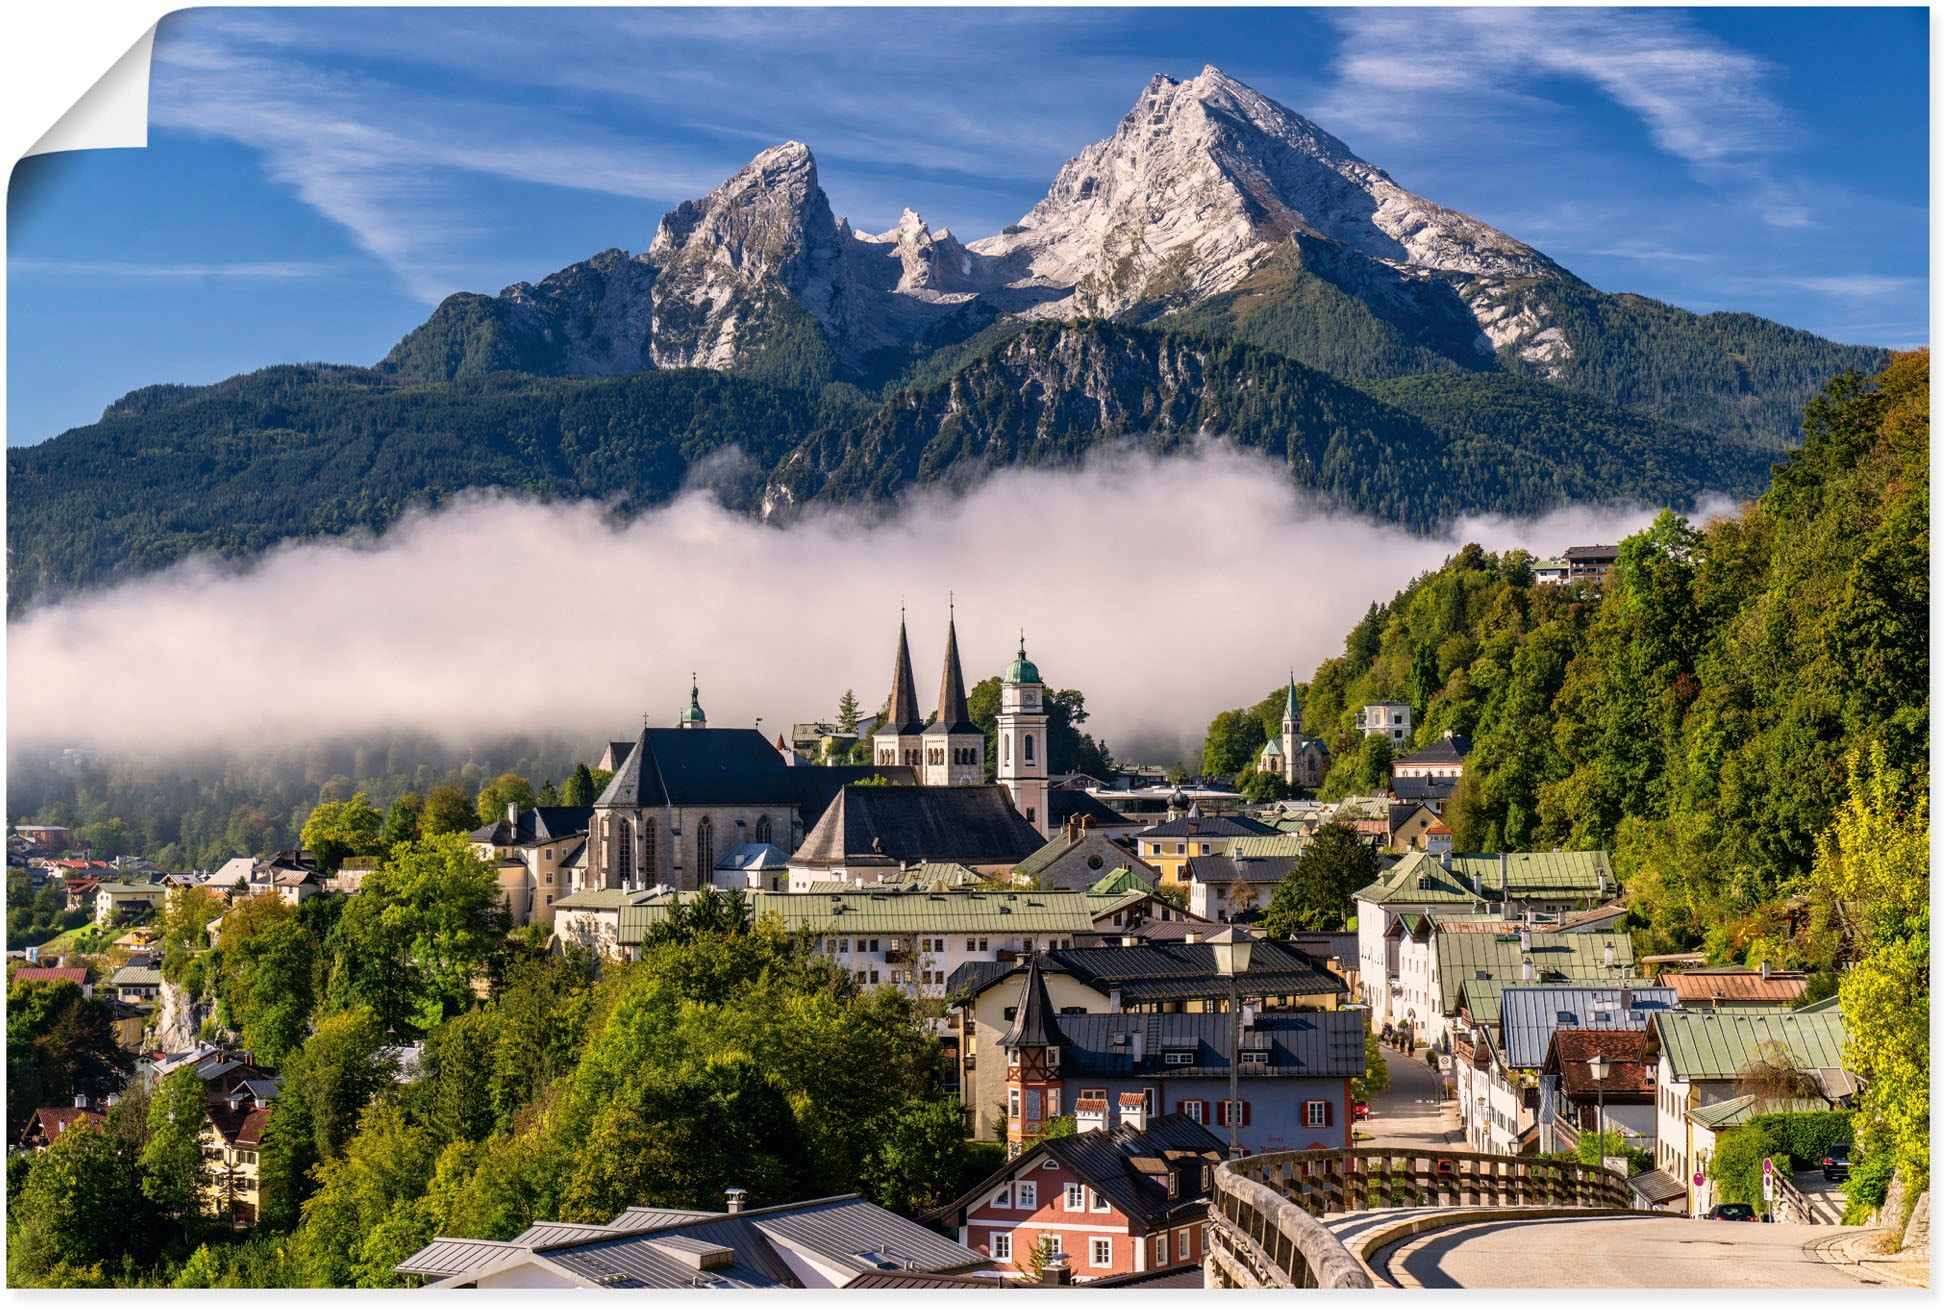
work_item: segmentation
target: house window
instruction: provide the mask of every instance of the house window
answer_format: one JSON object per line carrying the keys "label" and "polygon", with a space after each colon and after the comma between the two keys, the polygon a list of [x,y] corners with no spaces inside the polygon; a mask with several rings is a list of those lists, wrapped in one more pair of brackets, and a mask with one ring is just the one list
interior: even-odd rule
{"label": "house window", "polygon": [[1022,1091],[1017,1088],[1009,1088],[1008,1093],[1008,1115],[1010,1119],[1020,1119],[1022,1112]]}
{"label": "house window", "polygon": [[1085,1088],[1079,1091],[1078,1099],[1092,1099],[1107,1100],[1107,1090],[1102,1088]]}
{"label": "house window", "polygon": [[1029,734],[1024,737],[1023,743],[1024,747],[1024,762],[1031,765],[1035,763],[1035,742],[1033,734]]}
{"label": "house window", "polygon": [[1210,844],[1204,843],[1200,845],[1200,855],[1209,855],[1211,850]]}
{"label": "house window", "polygon": [[880,972],[876,969],[869,970],[869,983],[875,985],[880,983]]}
{"label": "house window", "polygon": [[1165,1066],[1186,1066],[1193,1065],[1195,1060],[1195,1053],[1186,1051],[1165,1052],[1164,1061]]}
{"label": "house window", "polygon": [[999,1260],[1010,1260],[1012,1256],[1011,1233],[1003,1231],[990,1232],[989,1241],[989,1251],[992,1257]]}
{"label": "house window", "polygon": [[551,894],[546,895],[544,905],[548,906],[552,906],[553,900],[553,895]]}
{"label": "house window", "polygon": [[1241,1100],[1235,1101],[1225,1100],[1220,1104],[1221,1112],[1220,1124],[1225,1127],[1242,1126],[1248,1123],[1247,1103]]}
{"label": "house window", "polygon": [[1165,1265],[1169,1261],[1168,1246],[1168,1236],[1166,1232],[1155,1236],[1153,1242],[1153,1263],[1158,1267]]}
{"label": "house window", "polygon": [[880,942],[878,939],[860,940],[860,950],[873,954],[879,953],[880,949]]}
{"label": "house window", "polygon": [[1247,1050],[1241,1053],[1241,1064],[1262,1065],[1268,1065],[1270,1053],[1266,1050]]}
{"label": "house window", "polygon": [[1090,1265],[1099,1269],[1112,1266],[1112,1242],[1110,1238],[1097,1236],[1090,1239]]}
{"label": "house window", "polygon": [[1178,843],[1176,846],[1176,854],[1183,855],[1186,853],[1186,844],[1182,843]]}
{"label": "house window", "polygon": [[1021,1181],[1015,1185],[1015,1207],[1019,1210],[1035,1211],[1038,1206],[1037,1192],[1039,1187],[1032,1181]]}
{"label": "house window", "polygon": [[1184,1115],[1198,1125],[1206,1125],[1206,1103],[1201,1100],[1185,1100],[1180,1107]]}
{"label": "house window", "polygon": [[1308,1128],[1320,1128],[1329,1124],[1328,1105],[1324,1100],[1307,1100],[1304,1105],[1304,1125]]}
{"label": "house window", "polygon": [[1176,1238],[1177,1256],[1179,1260],[1187,1260],[1191,1255],[1191,1244],[1192,1230],[1186,1227],[1177,1231]]}
{"label": "house window", "polygon": [[1065,1186],[1064,1193],[1064,1210],[1072,1212],[1079,1212],[1085,1210],[1085,1201],[1084,1186],[1078,1183],[1070,1183]]}
{"label": "house window", "polygon": [[544,875],[543,882],[545,885],[552,886],[554,882],[553,872],[549,872]]}
{"label": "house window", "polygon": [[1110,1206],[1106,1198],[1091,1188],[1088,1192],[1089,1204],[1089,1210],[1099,1212],[1106,1212],[1110,1210]]}

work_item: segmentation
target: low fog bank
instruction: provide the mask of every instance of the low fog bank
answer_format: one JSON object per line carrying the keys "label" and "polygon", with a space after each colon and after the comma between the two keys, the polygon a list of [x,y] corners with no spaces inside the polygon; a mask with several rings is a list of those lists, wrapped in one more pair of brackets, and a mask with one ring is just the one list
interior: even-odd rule
{"label": "low fog bank", "polygon": [[204,560],[32,613],[8,627],[8,740],[147,752],[245,748],[413,731],[457,742],[503,733],[584,736],[591,760],[604,739],[675,722],[695,671],[710,724],[788,733],[791,722],[830,718],[848,686],[869,715],[886,696],[903,596],[924,708],[936,700],[950,591],[968,686],[1011,660],[1019,628],[1048,683],[1086,692],[1091,730],[1124,759],[1190,760],[1213,713],[1257,699],[1293,666],[1304,680],[1365,612],[1469,541],[1551,555],[1575,543],[1612,542],[1646,524],[1655,512],[1638,507],[1572,507],[1536,520],[1471,519],[1441,538],[1420,537],[1303,502],[1276,464],[1216,445],[1170,460],[1122,453],[1071,471],[1005,471],[965,495],[917,495],[893,518],[866,526],[839,514],[809,516],[780,531],[725,510],[702,489],[621,527],[598,504],[549,505],[485,495],[404,520],[380,539],[339,539],[280,547],[244,573]]}

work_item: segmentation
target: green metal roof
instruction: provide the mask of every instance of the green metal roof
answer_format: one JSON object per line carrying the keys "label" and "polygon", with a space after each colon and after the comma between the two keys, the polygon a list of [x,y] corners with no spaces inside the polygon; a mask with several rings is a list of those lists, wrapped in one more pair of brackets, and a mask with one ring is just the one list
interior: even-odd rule
{"label": "green metal roof", "polygon": [[[1597,900],[1616,886],[1606,851],[1516,852],[1489,855],[1454,854],[1445,866],[1433,853],[1417,852],[1405,858],[1378,880],[1355,893],[1357,899],[1384,905],[1555,898],[1563,900]],[[1480,879],[1480,894],[1473,891],[1476,878]]]}
{"label": "green metal roof", "polygon": [[626,904],[632,899],[645,899],[648,895],[642,892],[616,888],[582,889],[553,903],[554,910],[613,910]]}
{"label": "green metal roof", "polygon": [[1152,890],[1150,884],[1128,866],[1119,866],[1098,879],[1087,891],[1092,896],[1118,895],[1130,893],[1147,893]]}
{"label": "green metal roof", "polygon": [[1235,858],[1257,858],[1296,857],[1302,854],[1310,840],[1305,836],[1294,833],[1281,833],[1269,835],[1255,835],[1230,839],[1226,855]]}
{"label": "green metal roof", "polygon": [[1845,1029],[1843,1015],[1836,1010],[1806,1013],[1767,1009],[1722,1009],[1713,1011],[1679,1012],[1656,1016],[1650,1023],[1654,1046],[1670,1064],[1674,1078],[1685,1081],[1731,1080],[1760,1057],[1764,1044],[1781,1044],[1801,1068],[1844,1068]]}
{"label": "green metal roof", "polygon": [[1794,1009],[1797,1014],[1815,1014],[1827,1011],[1837,1011],[1841,1005],[1838,995],[1834,995]]}
{"label": "green metal roof", "polygon": [[1026,657],[1023,633],[1016,659],[1008,666],[1003,682],[1016,684],[1041,683],[1038,667]]}
{"label": "green metal roof", "polygon": [[1824,1099],[1796,1099],[1787,1104],[1773,1103],[1760,1107],[1756,1095],[1745,1095],[1725,1101],[1687,1111],[1688,1118],[1698,1125],[1714,1130],[1719,1130],[1745,1124],[1755,1116],[1778,1113],[1826,1112],[1832,1109],[1832,1105]]}
{"label": "green metal roof", "polygon": [[[1081,934],[1093,931],[1094,913],[1089,896],[1073,891],[1033,891],[1011,892],[954,890],[888,893],[863,891],[835,894],[757,893],[750,895],[756,916],[779,915],[787,929],[849,934],[955,933],[1008,934]],[[625,915],[623,941],[628,941]]]}
{"label": "green metal roof", "polygon": [[[1451,1014],[1457,1009],[1465,983],[1470,980],[1497,980],[1504,984],[1521,982],[1523,958],[1533,960],[1533,983],[1618,980],[1628,976],[1634,959],[1630,936],[1620,933],[1530,933],[1530,948],[1524,953],[1518,932],[1505,935],[1470,933],[1439,933],[1434,940],[1436,970],[1440,984],[1442,1013]],[[1615,966],[1605,965],[1604,946],[1613,946]]]}

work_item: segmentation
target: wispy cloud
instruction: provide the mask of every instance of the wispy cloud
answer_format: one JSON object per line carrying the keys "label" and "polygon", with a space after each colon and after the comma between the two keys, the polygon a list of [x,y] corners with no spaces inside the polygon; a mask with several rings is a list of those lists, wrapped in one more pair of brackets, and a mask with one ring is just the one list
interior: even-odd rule
{"label": "wispy cloud", "polygon": [[1776,281],[1786,286],[1843,299],[1876,299],[1891,296],[1902,296],[1927,286],[1926,279],[1866,274],[1822,276],[1780,277]]}
{"label": "wispy cloud", "polygon": [[1701,180],[1743,187],[1766,222],[1785,228],[1811,222],[1805,200],[1769,172],[1767,160],[1791,144],[1799,125],[1766,88],[1774,70],[1768,62],[1697,30],[1679,14],[1664,10],[1571,8],[1403,9],[1332,11],[1344,38],[1335,65],[1341,80],[1329,95],[1330,111],[1382,131],[1386,123],[1425,122],[1436,101],[1446,110],[1432,119],[1453,126],[1451,114],[1533,118],[1538,109],[1553,109],[1534,83],[1556,78],[1592,86],[1637,117],[1655,149],[1684,161]]}

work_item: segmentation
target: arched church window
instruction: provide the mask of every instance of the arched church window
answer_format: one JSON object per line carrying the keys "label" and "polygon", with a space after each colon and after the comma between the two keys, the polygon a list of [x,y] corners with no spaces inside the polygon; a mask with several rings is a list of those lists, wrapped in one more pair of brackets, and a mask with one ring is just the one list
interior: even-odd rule
{"label": "arched church window", "polygon": [[616,841],[616,867],[618,878],[625,884],[632,880],[634,868],[633,837],[626,821],[618,821]]}
{"label": "arched church window", "polygon": [[1003,739],[1003,764],[1011,764],[1011,740]]}
{"label": "arched church window", "polygon": [[1035,761],[1035,740],[1032,734],[1024,735],[1024,763],[1032,765]]}
{"label": "arched church window", "polygon": [[714,849],[712,825],[708,816],[699,819],[696,832],[696,869],[699,886],[706,880],[710,880],[714,869]]}
{"label": "arched church window", "polygon": [[653,880],[657,871],[656,849],[657,843],[656,826],[652,823],[644,826],[642,841],[643,852],[642,861],[642,869],[646,883]]}
{"label": "arched church window", "polygon": [[754,832],[755,842],[768,844],[772,842],[772,825],[769,815],[763,815],[758,819]]}

